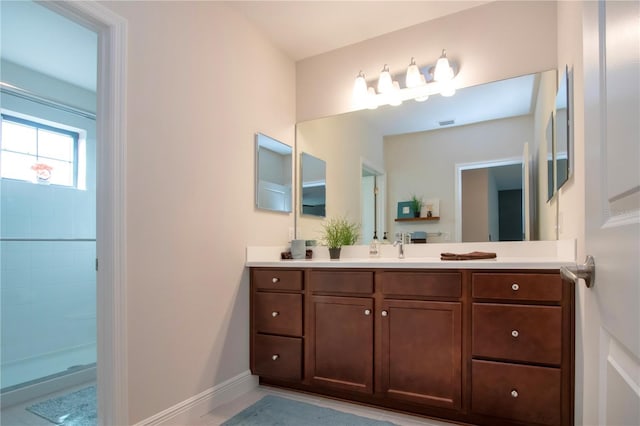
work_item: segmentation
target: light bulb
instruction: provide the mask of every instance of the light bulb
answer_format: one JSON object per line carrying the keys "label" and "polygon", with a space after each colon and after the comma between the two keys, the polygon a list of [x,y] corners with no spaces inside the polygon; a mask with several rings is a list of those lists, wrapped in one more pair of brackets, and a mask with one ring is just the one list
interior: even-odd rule
{"label": "light bulb", "polygon": [[397,106],[402,104],[402,100],[400,96],[400,87],[398,82],[393,80],[392,85],[392,90],[390,94],[389,92],[389,105],[393,106]]}
{"label": "light bulb", "polygon": [[414,58],[412,56],[411,62],[407,69],[405,82],[405,86],[408,88],[416,87],[422,84],[421,81],[422,74],[421,74],[419,69],[415,62]]}
{"label": "light bulb", "polygon": [[371,110],[377,109],[378,105],[377,96],[375,91],[373,87],[369,87],[367,92],[366,101],[366,107]]}
{"label": "light bulb", "polygon": [[368,90],[366,80],[364,75],[361,70],[355,80],[353,91],[353,100],[355,104],[361,104],[366,102]]}
{"label": "light bulb", "polygon": [[382,70],[378,80],[378,93],[385,94],[391,92],[393,89],[393,85],[392,78],[387,65],[385,63],[383,70]]}
{"label": "light bulb", "polygon": [[456,91],[455,86],[453,80],[451,80],[440,83],[440,94],[445,97],[449,97],[454,95]]}
{"label": "light bulb", "polygon": [[447,81],[453,79],[453,71],[450,66],[449,62],[446,56],[446,51],[447,50],[443,49],[441,57],[437,61],[434,71],[434,80],[442,82],[443,81]]}

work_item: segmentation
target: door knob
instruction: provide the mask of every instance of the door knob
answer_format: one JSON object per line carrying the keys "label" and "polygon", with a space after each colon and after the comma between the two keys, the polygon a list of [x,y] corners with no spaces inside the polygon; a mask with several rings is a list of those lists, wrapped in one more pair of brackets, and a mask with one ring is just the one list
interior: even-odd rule
{"label": "door knob", "polygon": [[384,310],[381,312],[382,317],[383,316],[384,317],[388,316],[388,311]]}
{"label": "door knob", "polygon": [[595,262],[593,256],[587,254],[584,264],[573,266],[562,266],[560,269],[560,273],[562,278],[567,281],[571,281],[578,285],[579,279],[584,279],[586,287],[589,288],[593,285],[595,278]]}

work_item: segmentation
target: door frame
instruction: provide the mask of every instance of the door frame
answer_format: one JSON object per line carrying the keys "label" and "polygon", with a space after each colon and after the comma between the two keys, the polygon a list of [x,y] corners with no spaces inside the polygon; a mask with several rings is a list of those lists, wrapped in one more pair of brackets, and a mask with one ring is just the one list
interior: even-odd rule
{"label": "door frame", "polygon": [[455,226],[453,240],[455,242],[461,242],[462,240],[462,172],[466,170],[489,168],[512,165],[521,164],[523,163],[523,157],[509,157],[507,158],[466,163],[456,163],[455,166],[454,189],[454,199],[455,209],[454,216]]}
{"label": "door frame", "polygon": [[98,261],[96,298],[97,318],[97,386],[98,425],[128,425],[127,341],[126,264],[126,80],[127,58],[127,21],[98,2],[40,1],[38,3],[96,32],[98,36],[98,62],[96,123],[97,131],[97,189],[96,202],[97,206],[96,247]]}

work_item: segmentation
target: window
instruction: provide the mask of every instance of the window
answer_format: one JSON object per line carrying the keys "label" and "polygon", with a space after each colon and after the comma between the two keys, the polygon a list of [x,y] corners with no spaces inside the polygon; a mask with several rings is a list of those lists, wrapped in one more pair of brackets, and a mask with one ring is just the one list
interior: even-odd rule
{"label": "window", "polygon": [[78,146],[79,134],[71,131],[8,115],[2,114],[2,127],[1,138],[2,144],[0,169],[2,174],[2,178],[6,178],[34,182],[39,182],[72,187],[77,187],[78,171]]}

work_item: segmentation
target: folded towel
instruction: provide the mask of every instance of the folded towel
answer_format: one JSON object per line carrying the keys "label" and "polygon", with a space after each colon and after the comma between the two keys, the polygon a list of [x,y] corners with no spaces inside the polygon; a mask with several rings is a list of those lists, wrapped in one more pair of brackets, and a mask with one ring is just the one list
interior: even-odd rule
{"label": "folded towel", "polygon": [[497,258],[496,253],[475,251],[473,252],[460,254],[452,253],[441,253],[441,260],[472,260],[489,259],[493,259]]}

